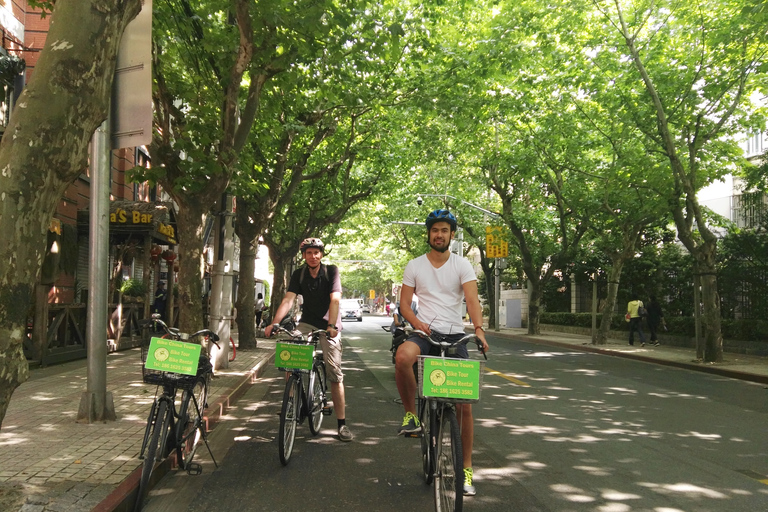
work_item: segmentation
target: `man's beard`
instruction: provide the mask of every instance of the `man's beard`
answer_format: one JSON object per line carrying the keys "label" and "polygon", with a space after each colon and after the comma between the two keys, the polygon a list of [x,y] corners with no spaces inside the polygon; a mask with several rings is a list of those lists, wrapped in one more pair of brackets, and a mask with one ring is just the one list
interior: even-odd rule
{"label": "man's beard", "polygon": [[443,246],[438,246],[433,243],[433,242],[429,241],[428,243],[432,249],[438,252],[443,253],[449,250],[450,246],[450,242],[447,243]]}

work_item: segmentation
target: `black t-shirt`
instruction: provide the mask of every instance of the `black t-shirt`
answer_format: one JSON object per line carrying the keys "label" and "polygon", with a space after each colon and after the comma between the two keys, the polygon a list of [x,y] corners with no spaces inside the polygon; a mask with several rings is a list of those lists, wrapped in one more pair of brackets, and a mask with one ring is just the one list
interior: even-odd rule
{"label": "black t-shirt", "polygon": [[[304,265],[293,272],[287,291],[303,296],[303,305],[301,321],[309,324],[319,329],[325,329],[329,323],[333,323],[340,327],[341,322],[338,317],[334,322],[329,322],[328,318],[331,292],[342,292],[340,277],[338,269],[335,265],[322,265],[316,278],[312,277],[309,269]],[[304,275],[302,280],[302,271]]]}

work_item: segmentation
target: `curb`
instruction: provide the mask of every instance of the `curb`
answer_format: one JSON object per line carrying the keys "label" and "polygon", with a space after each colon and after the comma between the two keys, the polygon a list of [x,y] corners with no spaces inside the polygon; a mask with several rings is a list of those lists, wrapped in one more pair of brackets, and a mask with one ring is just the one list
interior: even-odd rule
{"label": "curb", "polygon": [[[208,406],[208,410],[204,418],[207,431],[212,430],[221,418],[246,391],[266,370],[274,359],[274,351],[271,355],[261,360],[243,376],[239,382]],[[139,466],[109,494],[109,495],[91,510],[91,512],[129,512],[133,510],[143,467]],[[165,459],[153,470],[150,485],[150,489],[176,465],[175,456],[170,456]]]}
{"label": "curb", "polygon": [[494,334],[521,341],[578,350],[585,352],[595,353],[635,360],[706,373],[714,374],[731,378],[763,384],[768,384],[768,376],[760,375],[714,366],[710,366],[702,364],[688,363],[668,360],[596,347],[589,344],[582,345],[578,345],[537,338],[526,338],[525,336],[500,332],[494,332]]}

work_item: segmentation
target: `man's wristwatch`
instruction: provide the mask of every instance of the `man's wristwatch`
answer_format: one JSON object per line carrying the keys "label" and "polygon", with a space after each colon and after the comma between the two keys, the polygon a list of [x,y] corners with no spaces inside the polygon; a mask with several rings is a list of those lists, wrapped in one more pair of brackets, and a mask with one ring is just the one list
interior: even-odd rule
{"label": "man's wristwatch", "polygon": [[338,330],[337,326],[333,324],[328,323],[327,328],[334,328],[332,329]]}
{"label": "man's wristwatch", "polygon": [[480,326],[475,326],[474,328],[475,332],[479,329],[483,331],[484,333],[485,331],[484,327]]}

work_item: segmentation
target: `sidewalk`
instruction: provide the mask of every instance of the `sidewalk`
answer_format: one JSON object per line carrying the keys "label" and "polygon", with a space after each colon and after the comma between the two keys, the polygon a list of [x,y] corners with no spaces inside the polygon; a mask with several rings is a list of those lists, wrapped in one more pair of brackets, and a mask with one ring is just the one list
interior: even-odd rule
{"label": "sidewalk", "polygon": [[592,345],[590,336],[549,331],[543,331],[538,335],[528,335],[526,329],[503,328],[496,332],[492,329],[488,329],[488,335],[498,334],[518,340],[567,348],[627,358],[697,371],[700,371],[753,382],[768,384],[768,357],[746,355],[724,352],[722,363],[704,363],[696,360],[695,349],[670,346],[661,345],[657,347],[650,344],[641,347],[638,340],[633,347],[627,342],[609,338],[607,345]]}
{"label": "sidewalk", "polygon": [[[81,397],[87,386],[87,368],[85,360],[31,370],[29,379],[14,392],[0,432],[0,512],[80,512],[92,510],[124,510],[122,503],[133,503],[131,495],[136,490],[141,470],[141,462],[138,458],[146,421],[154,396],[155,387],[143,383],[139,348],[110,354],[107,361],[107,391],[112,392],[117,421],[97,424],[79,424],[75,422]],[[259,349],[237,351],[236,361],[230,363],[229,368],[217,371],[211,383],[207,416],[210,428],[229,407],[259,376],[274,355],[274,341],[259,340]]]}
{"label": "sidewalk", "polygon": [[[139,349],[108,355],[108,391],[112,392],[118,420],[114,422],[87,425],[75,423],[81,395],[86,389],[86,360],[33,370],[30,379],[19,387],[13,396],[0,433],[0,512],[70,512],[127,510],[137,486],[141,469],[138,457],[147,415],[154,396],[154,387],[142,383]],[[768,384],[768,358],[726,353],[722,364],[704,364],[696,362],[694,350],[674,347],[632,346],[614,339],[604,346],[593,346],[588,336],[550,332],[534,336],[527,335],[525,329],[503,329],[496,333],[490,328],[488,333],[533,343],[606,354],[712,373],[739,379]],[[207,417],[211,426],[272,362],[275,341],[259,339],[259,349],[239,352],[228,370],[219,370],[212,382]]]}

